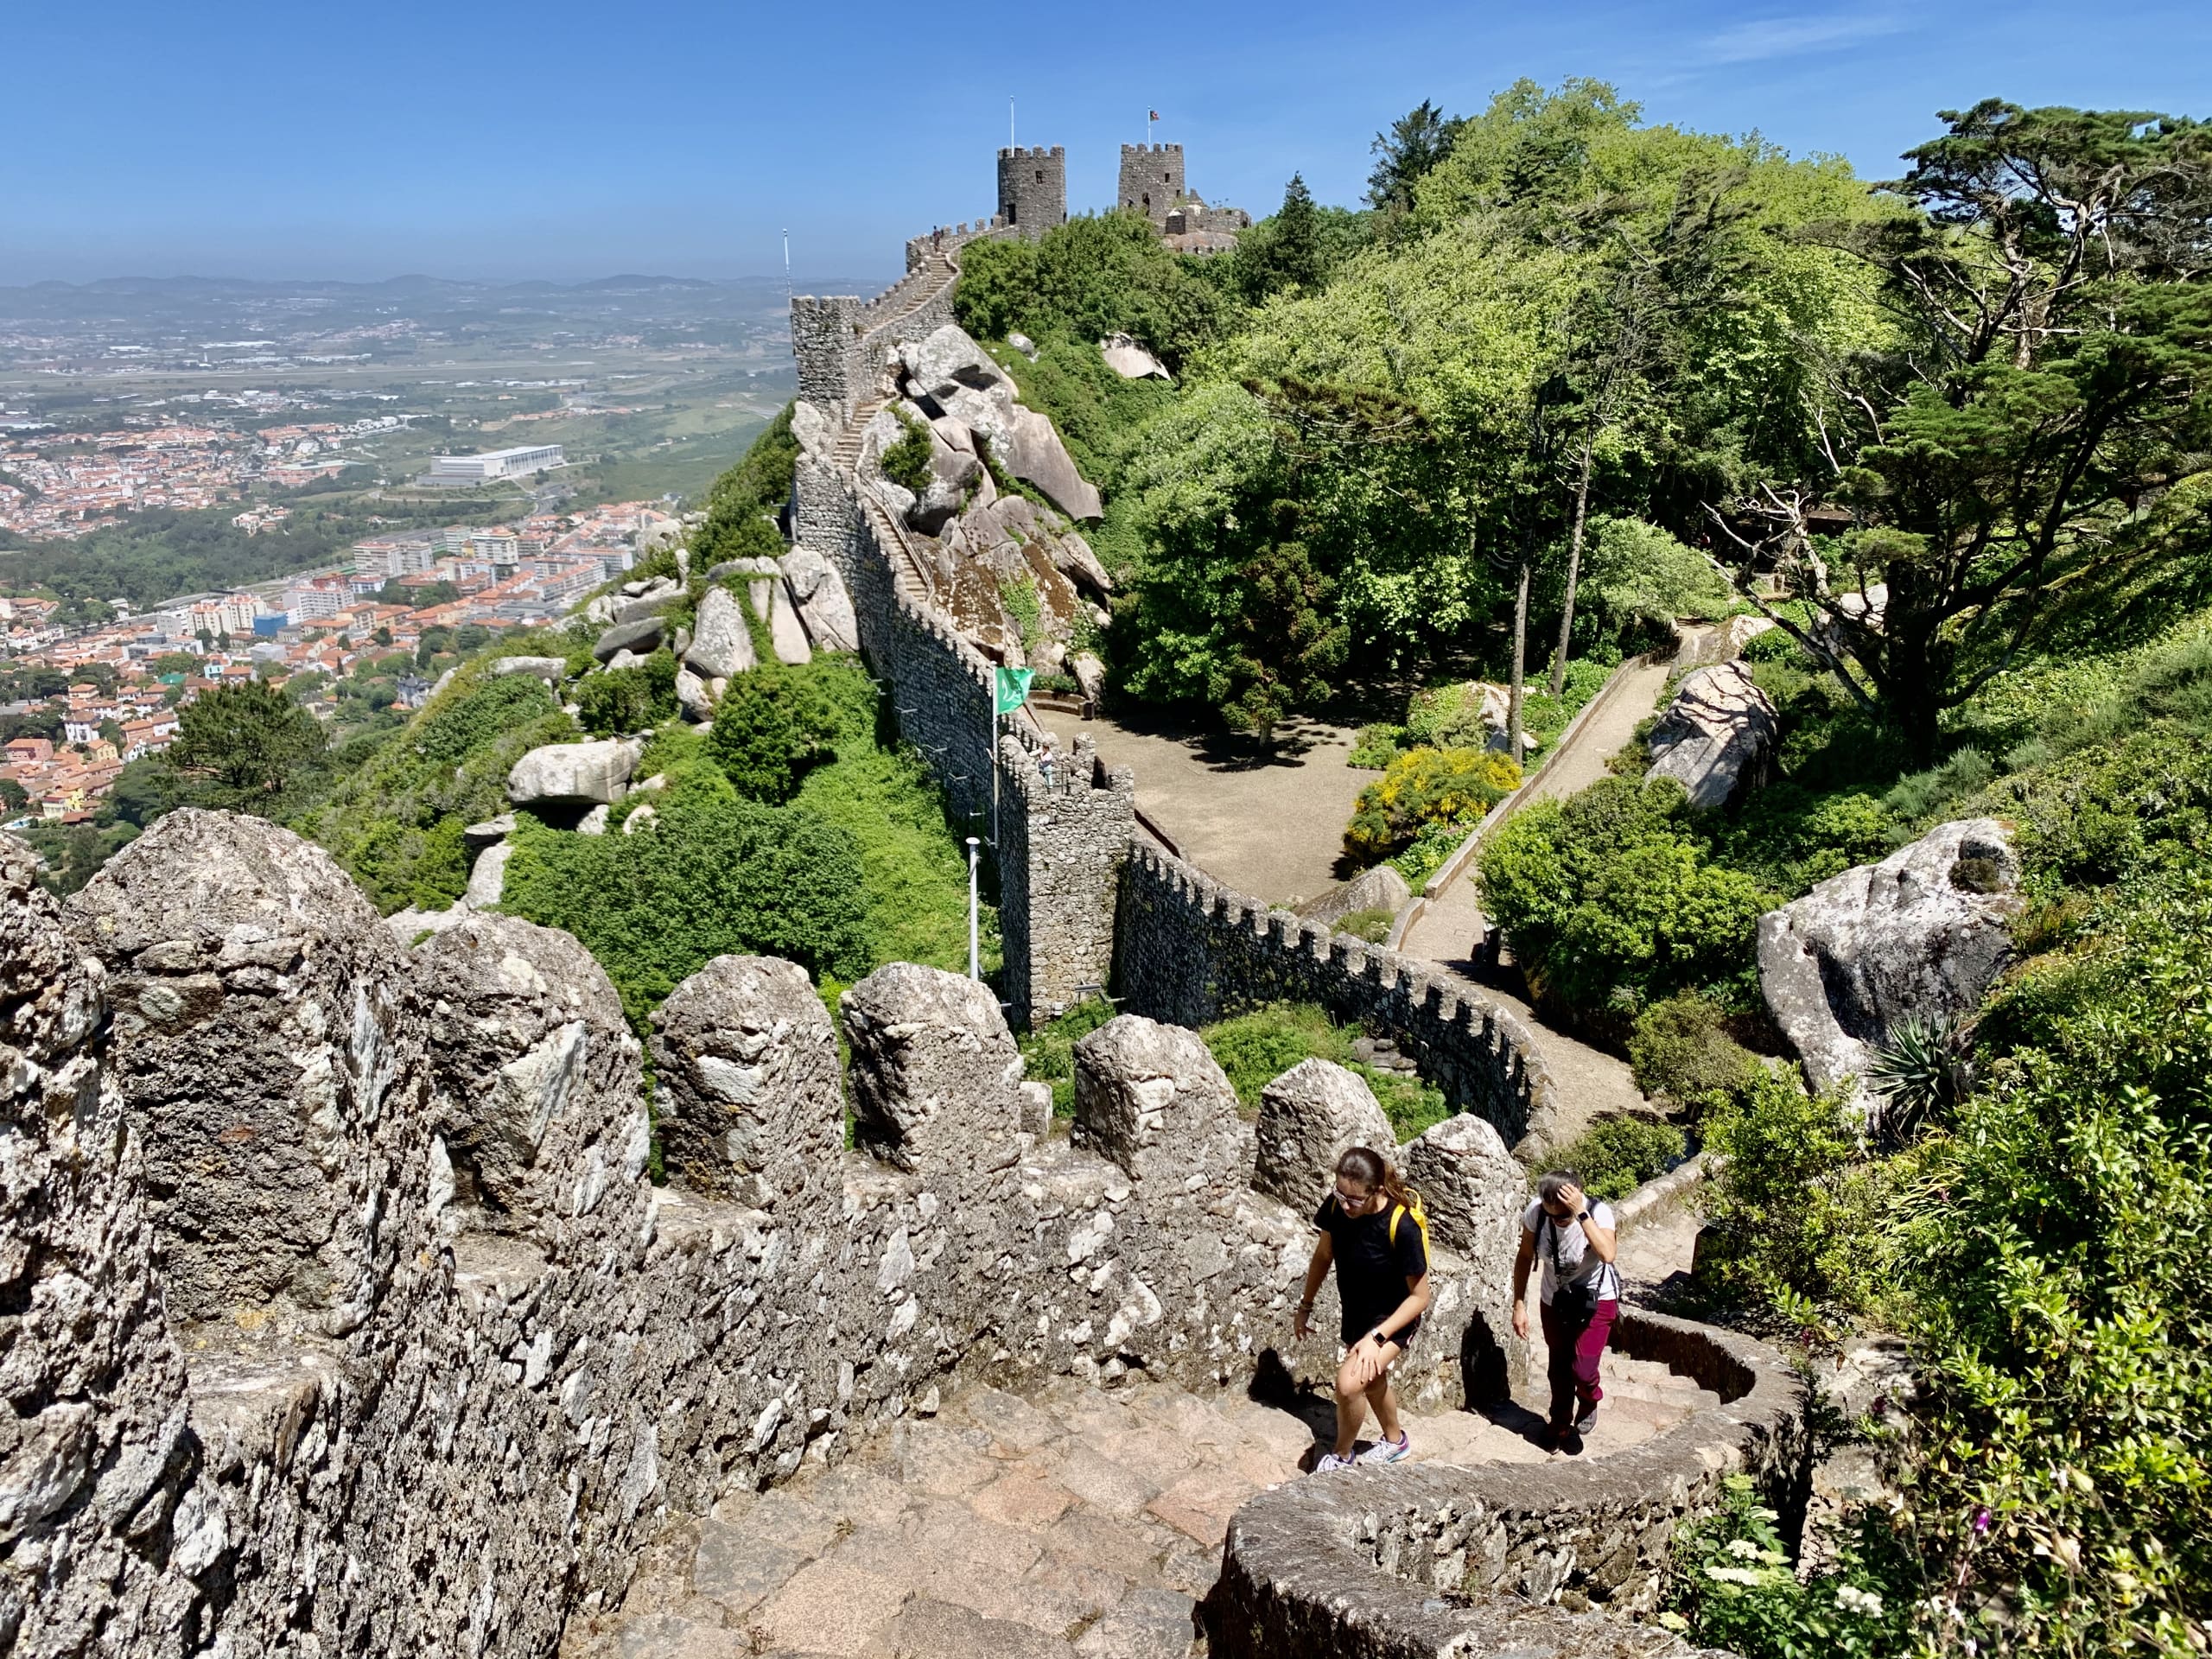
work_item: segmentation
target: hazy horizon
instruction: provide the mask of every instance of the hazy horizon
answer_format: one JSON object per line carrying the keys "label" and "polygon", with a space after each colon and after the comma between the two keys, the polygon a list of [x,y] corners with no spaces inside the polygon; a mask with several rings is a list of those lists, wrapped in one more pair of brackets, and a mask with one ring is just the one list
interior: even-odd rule
{"label": "hazy horizon", "polygon": [[1096,4],[1039,10],[987,0],[932,38],[909,9],[861,0],[827,29],[819,15],[668,0],[607,17],[569,0],[454,10],[400,0],[372,21],[245,0],[213,10],[121,1],[12,19],[14,153],[0,285],[111,280],[136,272],[226,272],[232,280],[371,282],[430,270],[456,281],[585,281],[605,272],[674,272],[709,281],[782,276],[784,231],[806,281],[895,268],[906,237],[993,210],[995,149],[1007,142],[1010,95],[1019,143],[1065,145],[1072,210],[1110,205],[1121,143],[1145,138],[1184,143],[1192,188],[1263,216],[1298,171],[1322,201],[1353,204],[1363,191],[1371,136],[1423,99],[1465,114],[1517,79],[1605,79],[1659,122],[1764,137],[1794,154],[1839,154],[1866,177],[1894,176],[1898,153],[1937,131],[1936,111],[1986,98],[2203,114],[2212,76],[2212,8],[2167,0],[2086,7],[2057,0],[1964,0],[1943,8],[1682,0],[1663,6],[1576,0],[1541,10],[1479,3],[1351,14],[1308,0],[1230,0],[1185,10],[1166,33]]}

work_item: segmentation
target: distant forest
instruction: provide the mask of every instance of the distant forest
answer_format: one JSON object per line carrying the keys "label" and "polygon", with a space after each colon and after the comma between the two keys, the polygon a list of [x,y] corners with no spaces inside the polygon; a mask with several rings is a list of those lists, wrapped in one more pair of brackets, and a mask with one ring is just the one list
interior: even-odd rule
{"label": "distant forest", "polygon": [[0,540],[0,589],[48,589],[67,603],[67,620],[90,620],[97,614],[91,608],[120,597],[142,608],[186,593],[234,588],[331,562],[352,543],[383,529],[448,522],[454,509],[448,503],[416,508],[381,502],[374,517],[348,500],[323,506],[296,505],[290,519],[252,535],[232,525],[238,504],[193,512],[149,511],[73,541]]}

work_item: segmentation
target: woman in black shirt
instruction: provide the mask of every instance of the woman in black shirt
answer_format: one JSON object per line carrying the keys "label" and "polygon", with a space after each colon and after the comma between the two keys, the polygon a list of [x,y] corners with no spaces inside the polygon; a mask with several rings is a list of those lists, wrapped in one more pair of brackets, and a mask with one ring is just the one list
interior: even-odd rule
{"label": "woman in black shirt", "polygon": [[[1395,1462],[1411,1449],[1389,1380],[1389,1367],[1406,1351],[1431,1300],[1424,1226],[1413,1198],[1382,1155],[1366,1147],[1352,1147],[1338,1160],[1334,1188],[1313,1218],[1322,1235],[1316,1243],[1294,1324],[1296,1336],[1306,1336],[1314,1300],[1333,1262],[1342,1312],[1340,1335],[1347,1351],[1336,1378],[1337,1432],[1335,1449],[1319,1462],[1317,1472],[1347,1467],[1357,1462]],[[1382,1439],[1355,1459],[1354,1448],[1368,1406],[1375,1411]]]}

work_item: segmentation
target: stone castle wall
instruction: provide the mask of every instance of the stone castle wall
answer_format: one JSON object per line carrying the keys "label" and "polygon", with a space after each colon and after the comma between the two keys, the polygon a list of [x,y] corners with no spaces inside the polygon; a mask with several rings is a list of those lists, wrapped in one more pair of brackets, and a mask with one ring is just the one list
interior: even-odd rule
{"label": "stone castle wall", "polygon": [[1806,1458],[1803,1387],[1778,1354],[1751,1340],[1640,1310],[1625,1310],[1615,1328],[1615,1345],[1632,1358],[1662,1361],[1721,1396],[1646,1442],[1608,1457],[1540,1465],[1541,1476],[1513,1464],[1464,1468],[1419,1464],[1278,1486],[1248,1503],[1230,1522],[1221,1575],[1204,1605],[1210,1654],[1232,1659],[1322,1653],[1352,1659],[1434,1659],[1445,1654],[1510,1653],[1548,1659],[1688,1659],[1688,1645],[1621,1617],[1655,1610],[1677,1527],[1717,1507],[1725,1478],[1746,1472],[1783,1506]]}
{"label": "stone castle wall", "polygon": [[1036,239],[1046,230],[1066,222],[1065,148],[1064,146],[1001,148],[997,156],[998,217],[1027,238]]}
{"label": "stone castle wall", "polygon": [[[700,1511],[732,1483],[767,1484],[874,1425],[922,1409],[956,1376],[1014,1383],[1059,1373],[1107,1384],[1133,1370],[1205,1387],[1243,1382],[1284,1331],[1311,1236],[1301,1215],[1249,1189],[1255,1141],[1211,1062],[1134,1117],[1122,1096],[1154,1084],[1084,1059],[1076,1145],[1021,1131],[1014,1045],[980,987],[932,969],[887,968],[845,999],[869,1154],[846,1151],[830,1020],[798,969],[755,958],[719,958],[668,1000],[653,1037],[664,1119],[689,1152],[664,1189],[650,1185],[642,1057],[606,976],[573,938],[506,917],[478,916],[408,953],[321,851],[262,821],[186,810],[157,822],[61,913],[29,883],[29,853],[3,839],[4,983],[41,987],[15,1078],[0,1245],[36,1269],[11,1354],[0,1595],[18,1656],[334,1653],[545,1656],[569,1613],[619,1598],[639,1548],[675,1511]],[[1497,1317],[1494,1280],[1439,1248],[1439,1330]],[[236,1201],[268,1179],[345,1194],[348,1212],[305,1220]],[[254,1262],[271,1269],[225,1294],[206,1277],[161,1319],[169,1262]],[[1459,1358],[1440,1341],[1409,1370],[1414,1396],[1446,1397]],[[1284,1354],[1310,1380],[1333,1367],[1332,1347]],[[1192,1190],[1184,1147],[1205,1147],[1217,1179]],[[1138,1047],[1188,1035],[1121,1020]],[[297,1079],[293,1092],[240,1090],[246,1077]],[[719,1156],[727,1180],[690,1179]]]}
{"label": "stone castle wall", "polygon": [[1074,751],[1040,766],[1033,736],[1027,729],[1001,740],[1001,924],[1006,982],[1018,1023],[1050,1020],[1088,997],[1104,994],[1112,980],[1117,893],[1135,832],[1135,778],[1129,769],[1107,769],[1085,736],[1074,739]]}
{"label": "stone castle wall", "polygon": [[1226,887],[1147,841],[1132,849],[1121,890],[1115,958],[1118,1005],[1150,1017],[1195,1027],[1274,1001],[1316,1002],[1338,1020],[1393,1039],[1455,1109],[1484,1116],[1511,1144],[1548,1127],[1554,1115],[1552,1084],[1531,1036],[1511,1011],[1488,1001],[1477,988],[1432,966],[1302,920]]}
{"label": "stone castle wall", "polygon": [[1164,226],[1169,207],[1183,200],[1186,194],[1183,145],[1159,143],[1121,146],[1117,202],[1122,210],[1145,213],[1156,226]]}

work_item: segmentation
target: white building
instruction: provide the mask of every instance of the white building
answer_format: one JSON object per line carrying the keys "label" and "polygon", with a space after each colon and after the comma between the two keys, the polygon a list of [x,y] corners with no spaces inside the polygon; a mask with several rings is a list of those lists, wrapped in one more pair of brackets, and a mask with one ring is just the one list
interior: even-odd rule
{"label": "white building", "polygon": [[519,447],[478,454],[434,456],[428,480],[436,484],[469,485],[519,477],[566,465],[562,446],[556,444]]}
{"label": "white building", "polygon": [[340,578],[322,578],[295,582],[286,592],[286,607],[290,620],[296,624],[334,617],[349,607],[352,596],[349,584]]}
{"label": "white building", "polygon": [[190,611],[190,629],[194,635],[202,631],[219,636],[226,633],[236,636],[251,634],[255,619],[263,610],[259,599],[249,593],[236,593],[194,603]]}

